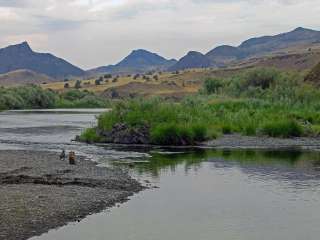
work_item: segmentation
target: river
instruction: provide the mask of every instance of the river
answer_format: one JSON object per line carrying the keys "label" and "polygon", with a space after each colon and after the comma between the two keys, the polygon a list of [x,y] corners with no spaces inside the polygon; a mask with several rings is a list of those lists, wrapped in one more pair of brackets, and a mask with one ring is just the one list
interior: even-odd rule
{"label": "river", "polygon": [[45,234],[31,240],[100,240],[104,239],[121,240],[158,240],[162,239],[189,240],[193,239],[205,240],[218,239],[235,240],[278,239],[284,240],[319,239],[320,229],[320,153],[295,150],[270,151],[234,150],[177,149],[118,147],[107,145],[95,146],[70,141],[85,128],[95,124],[95,116],[100,111],[84,110],[73,111],[17,111],[0,113],[0,149],[22,149],[58,151],[62,149],[73,150],[91,160],[99,161],[99,165],[126,169],[132,176],[143,181],[147,180],[159,187],[147,190],[132,197],[130,201],[101,213],[89,216],[79,223],[73,223]]}

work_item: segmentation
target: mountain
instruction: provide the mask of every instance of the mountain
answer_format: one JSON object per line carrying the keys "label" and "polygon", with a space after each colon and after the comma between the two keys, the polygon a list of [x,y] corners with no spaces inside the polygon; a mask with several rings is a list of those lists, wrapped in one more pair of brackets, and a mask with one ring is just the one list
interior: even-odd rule
{"label": "mountain", "polygon": [[[210,66],[214,67],[225,66],[233,62],[254,57],[260,57],[265,56],[271,54],[278,53],[283,55],[287,53],[286,49],[303,47],[307,48],[313,44],[320,43],[320,31],[317,31],[300,27],[289,32],[276,35],[272,36],[265,36],[253,38],[247,40],[242,43],[237,47],[226,45],[219,46],[210,51],[204,55],[210,62]],[[174,66],[172,68],[179,70],[180,62],[182,59],[184,62],[189,61],[190,63],[193,61],[188,59],[188,55],[183,58]],[[188,68],[195,68],[199,66],[196,62],[195,64],[189,64]]]}
{"label": "mountain", "polygon": [[290,32],[280,34],[272,36],[265,36],[256,38],[252,38],[247,40],[242,43],[237,47],[228,46],[224,46],[218,47],[208,52],[206,56],[212,60],[219,63],[227,63],[231,61],[253,57],[258,57],[269,54],[286,49],[291,47],[295,47],[305,45],[310,45],[316,42],[320,42],[320,31],[313,30],[299,27]]}
{"label": "mountain", "polygon": [[117,64],[115,65],[104,66],[89,70],[88,73],[91,74],[97,74],[108,73],[117,74],[136,73],[140,73],[153,70],[164,70],[176,63],[176,60],[172,59],[173,60],[168,60],[162,57],[155,53],[150,52],[142,49],[132,51],[132,52],[126,57]]}
{"label": "mountain", "polygon": [[48,83],[56,81],[56,79],[51,78],[46,75],[34,72],[30,70],[20,69],[22,70],[17,70],[3,74],[0,74],[0,86],[25,85],[23,84],[37,84]]}
{"label": "mountain", "polygon": [[5,48],[0,49],[0,74],[9,72],[20,69],[27,69],[39,73],[45,74],[51,77],[56,78],[62,78],[70,76],[81,76],[85,74],[83,70],[73,65],[66,61],[51,54],[47,53],[37,53],[32,50],[27,42],[22,42],[24,43],[9,46]]}
{"label": "mountain", "polygon": [[190,68],[203,68],[210,67],[211,65],[211,61],[206,56],[201,53],[194,51],[190,51],[187,55],[181,58],[177,63],[167,69],[170,71],[173,71],[182,70]]}

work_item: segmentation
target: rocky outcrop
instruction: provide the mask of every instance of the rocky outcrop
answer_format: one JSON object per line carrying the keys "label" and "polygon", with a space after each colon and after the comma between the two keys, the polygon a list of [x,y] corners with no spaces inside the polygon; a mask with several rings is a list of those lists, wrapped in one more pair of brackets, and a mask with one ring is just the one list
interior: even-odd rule
{"label": "rocky outcrop", "polygon": [[150,144],[149,127],[145,126],[137,127],[130,127],[125,124],[121,123],[114,125],[111,131],[98,131],[99,136],[101,136],[103,140],[102,139],[103,142],[121,144]]}

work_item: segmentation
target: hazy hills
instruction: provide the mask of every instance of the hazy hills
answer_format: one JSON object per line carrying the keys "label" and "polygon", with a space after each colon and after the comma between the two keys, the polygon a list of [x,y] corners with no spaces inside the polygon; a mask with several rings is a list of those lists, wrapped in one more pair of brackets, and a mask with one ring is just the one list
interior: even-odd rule
{"label": "hazy hills", "polygon": [[106,73],[119,74],[136,73],[140,73],[148,71],[155,70],[162,71],[167,69],[171,66],[175,64],[177,61],[173,59],[171,60],[166,59],[158,54],[147,51],[148,50],[138,49],[140,50],[135,50],[131,52],[128,56],[115,65],[104,66],[89,70],[88,72],[91,74],[99,74]]}
{"label": "hazy hills", "polygon": [[[308,45],[316,43],[320,43],[320,31],[317,31],[300,27],[290,32],[280,34],[273,36],[266,36],[248,39],[242,43],[237,47],[225,45],[217,47],[202,56],[201,61],[209,61],[211,67],[219,67],[228,65],[230,63],[235,61],[253,57],[260,57],[269,54],[277,52],[292,47],[304,45]],[[198,66],[194,64],[193,56],[189,56],[189,54],[179,60],[175,65],[171,67],[171,70],[180,70],[190,68],[197,68]]]}
{"label": "hazy hills", "polygon": [[[27,42],[10,46],[0,49],[0,71],[2,84],[17,84],[47,82],[68,77],[83,77],[89,75],[93,76],[108,73],[120,75],[149,72],[147,71],[174,71],[193,68],[224,67],[235,66],[272,66],[300,70],[313,67],[318,58],[320,51],[320,31],[317,31],[300,27],[289,32],[271,36],[267,36],[252,38],[245,41],[236,47],[227,45],[218,46],[205,54],[199,52],[191,51],[177,62],[175,59],[167,59],[155,53],[142,49],[132,51],[129,55],[115,65],[104,66],[85,71],[80,68],[75,66],[68,62],[49,53],[38,53],[33,51]],[[304,49],[302,54],[299,50]],[[312,51],[306,51],[310,48]]]}
{"label": "hazy hills", "polygon": [[53,78],[62,78],[70,76],[81,76],[85,74],[83,70],[71,64],[64,60],[53,55],[49,53],[37,53],[32,50],[27,42],[22,42],[24,43],[9,46],[5,48],[0,49],[0,74],[9,72],[14,71],[20,69],[27,69],[35,72],[44,74]]}

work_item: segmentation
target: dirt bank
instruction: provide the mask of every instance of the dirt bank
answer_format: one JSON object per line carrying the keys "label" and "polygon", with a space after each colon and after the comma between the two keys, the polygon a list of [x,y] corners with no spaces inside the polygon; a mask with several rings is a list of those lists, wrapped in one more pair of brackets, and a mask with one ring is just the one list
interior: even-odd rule
{"label": "dirt bank", "polygon": [[77,221],[90,214],[98,212],[117,203],[127,201],[128,197],[143,189],[141,185],[135,180],[120,170],[116,170],[98,167],[92,162],[78,159],[77,165],[71,166],[67,162],[61,161],[56,153],[44,152],[20,151],[0,151],[0,239],[12,240],[21,239],[26,239],[44,233],[51,229],[64,225],[69,222]]}

